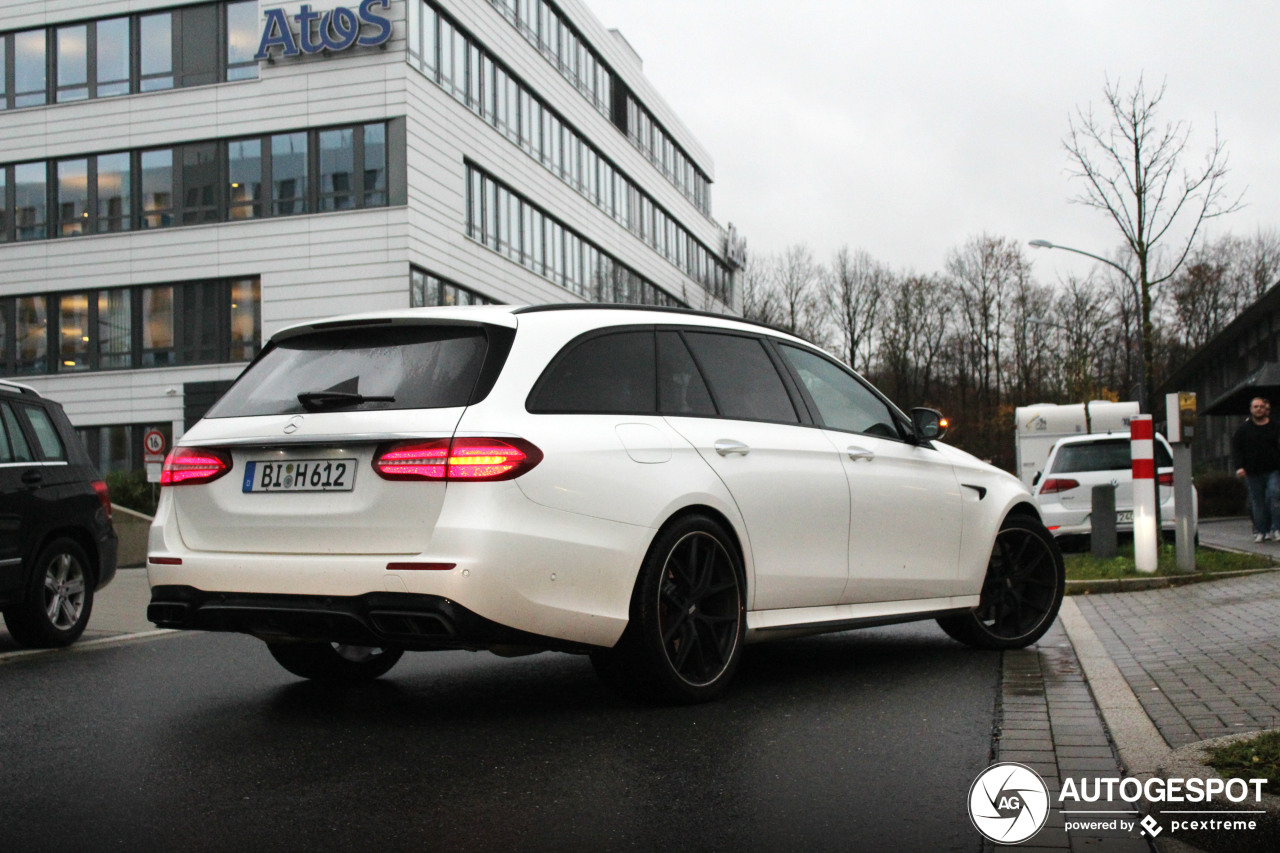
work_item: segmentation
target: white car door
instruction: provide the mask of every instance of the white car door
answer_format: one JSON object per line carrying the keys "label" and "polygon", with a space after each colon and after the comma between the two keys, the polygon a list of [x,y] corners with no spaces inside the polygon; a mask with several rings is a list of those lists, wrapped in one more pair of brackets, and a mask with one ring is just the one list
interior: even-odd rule
{"label": "white car door", "polygon": [[847,547],[849,520],[849,490],[838,456],[820,429],[803,424],[778,368],[763,341],[752,335],[700,331],[661,331],[658,338],[661,409],[669,424],[696,448],[730,491],[747,526],[748,548],[754,565],[750,610],[766,610],[838,604],[847,582]]}
{"label": "white car door", "polygon": [[806,391],[827,436],[841,457],[850,494],[849,581],[841,603],[923,599],[962,594],[958,570],[963,516],[962,491],[952,465],[932,446],[907,441],[899,418],[881,398],[838,363],[811,350],[779,342],[778,348]]}

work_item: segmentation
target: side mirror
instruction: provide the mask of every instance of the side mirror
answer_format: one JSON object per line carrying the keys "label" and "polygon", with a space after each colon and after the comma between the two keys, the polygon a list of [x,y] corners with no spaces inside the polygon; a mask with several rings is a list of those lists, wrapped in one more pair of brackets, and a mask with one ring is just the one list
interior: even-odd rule
{"label": "side mirror", "polygon": [[912,409],[910,414],[915,436],[918,440],[927,441],[940,439],[945,436],[949,424],[946,418],[939,412],[933,409],[920,407]]}

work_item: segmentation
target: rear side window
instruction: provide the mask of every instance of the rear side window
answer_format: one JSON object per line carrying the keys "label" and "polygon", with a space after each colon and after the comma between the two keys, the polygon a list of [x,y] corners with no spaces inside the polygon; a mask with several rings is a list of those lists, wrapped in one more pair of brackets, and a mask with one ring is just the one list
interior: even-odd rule
{"label": "rear side window", "polygon": [[485,360],[487,340],[484,330],[474,326],[428,326],[424,325],[345,328],[320,331],[280,341],[258,359],[208,412],[210,418],[302,413],[306,412],[463,407],[468,404]]}
{"label": "rear side window", "polygon": [[684,337],[705,378],[721,416],[726,418],[799,424],[799,419],[782,379],[759,339],[737,335],[697,332],[687,332]]}
{"label": "rear side window", "polygon": [[32,406],[21,406],[32,428],[43,457],[47,461],[67,461],[66,449],[56,427],[48,414],[44,409]]}
{"label": "rear side window", "polygon": [[537,384],[527,407],[531,413],[600,414],[653,414],[656,410],[654,333],[650,329],[602,334],[573,344],[554,361]]}
{"label": "rear side window", "polygon": [[33,457],[15,414],[9,405],[0,403],[0,463],[20,463],[33,461]]}
{"label": "rear side window", "polygon": [[703,416],[713,416],[717,413],[709,392],[687,348],[676,332],[659,332],[657,336],[659,406],[661,414]]}
{"label": "rear side window", "polygon": [[[1060,447],[1053,465],[1052,473],[1059,474],[1095,471],[1132,471],[1131,442],[1127,439],[1110,439],[1094,442],[1067,444]],[[1155,459],[1157,468],[1172,467],[1171,455],[1163,443],[1157,440],[1155,444]]]}

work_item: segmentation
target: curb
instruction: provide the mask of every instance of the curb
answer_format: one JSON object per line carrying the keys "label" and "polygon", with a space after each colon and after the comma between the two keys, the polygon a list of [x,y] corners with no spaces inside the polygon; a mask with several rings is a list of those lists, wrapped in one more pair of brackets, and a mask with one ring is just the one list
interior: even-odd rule
{"label": "curb", "polygon": [[1136,578],[1085,580],[1067,580],[1065,595],[1081,595],[1130,592],[1169,588],[1230,578],[1280,571],[1280,567],[1273,567],[1220,572],[1195,572],[1182,575]]}

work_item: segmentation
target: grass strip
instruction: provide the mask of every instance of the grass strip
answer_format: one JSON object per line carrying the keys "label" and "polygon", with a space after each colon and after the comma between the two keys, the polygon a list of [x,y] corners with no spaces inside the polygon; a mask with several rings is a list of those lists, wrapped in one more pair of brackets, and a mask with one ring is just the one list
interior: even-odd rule
{"label": "grass strip", "polygon": [[1214,768],[1225,778],[1238,778],[1246,780],[1266,777],[1268,782],[1263,789],[1267,794],[1280,795],[1280,731],[1265,732],[1254,738],[1211,749],[1206,764]]}
{"label": "grass strip", "polygon": [[[1160,546],[1158,554],[1158,566],[1155,575],[1136,571],[1133,547],[1131,543],[1121,546],[1116,557],[1104,560],[1095,558],[1090,553],[1064,554],[1067,580],[1098,580],[1182,576],[1176,565],[1176,549],[1171,546]],[[1275,561],[1264,555],[1220,551],[1204,548],[1196,548],[1196,569],[1203,573],[1229,572],[1273,567]]]}

